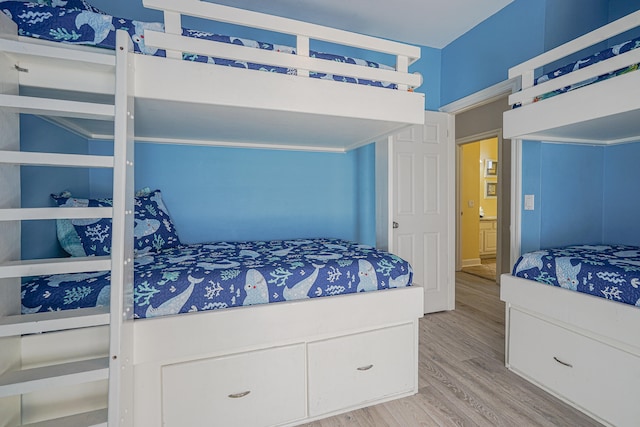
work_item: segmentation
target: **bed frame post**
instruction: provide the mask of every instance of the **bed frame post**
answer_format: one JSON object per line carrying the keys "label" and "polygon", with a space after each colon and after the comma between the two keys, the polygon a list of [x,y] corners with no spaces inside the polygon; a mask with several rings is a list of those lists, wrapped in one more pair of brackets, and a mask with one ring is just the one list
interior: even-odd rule
{"label": "bed frame post", "polygon": [[[164,11],[164,20],[165,32],[170,34],[182,35],[181,15],[180,13],[168,11]],[[166,57],[176,59],[182,59],[182,52],[176,51],[166,50]]]}
{"label": "bed frame post", "polygon": [[133,186],[134,174],[134,66],[129,54],[132,50],[132,43],[126,32],[118,30],[116,48],[116,76],[114,142],[112,262],[111,281],[110,328],[110,351],[108,413],[109,426],[133,426],[133,264],[134,190]]}
{"label": "bed frame post", "polygon": [[[0,208],[20,208],[20,166],[9,164],[0,164],[0,174],[2,181],[0,188]],[[0,262],[13,261],[21,259],[21,226],[19,221],[0,221]],[[19,114],[15,112],[9,112],[0,110],[0,150],[20,151]],[[5,278],[0,280],[0,317],[19,314],[21,309],[20,298],[20,278]],[[17,336],[0,338],[0,373],[21,368],[21,338]],[[18,72],[13,69],[14,62],[3,52],[0,56],[0,68],[4,70],[0,75],[0,94],[18,95]],[[21,424],[21,396],[8,396],[0,399],[0,413],[6,425]],[[17,25],[8,19],[1,19],[0,24],[0,33],[4,36],[17,34]]]}
{"label": "bed frame post", "polygon": [[[309,37],[301,36],[299,34],[296,38],[297,42],[296,50],[296,54],[299,56],[309,57],[310,51],[310,44]],[[297,73],[298,76],[302,76],[309,77],[309,70],[299,69],[298,68]]]}

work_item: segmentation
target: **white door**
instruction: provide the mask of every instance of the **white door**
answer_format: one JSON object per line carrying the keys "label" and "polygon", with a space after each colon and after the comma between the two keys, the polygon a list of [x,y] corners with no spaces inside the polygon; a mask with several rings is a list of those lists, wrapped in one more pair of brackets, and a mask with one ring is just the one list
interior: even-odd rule
{"label": "white door", "polygon": [[414,282],[424,288],[424,307],[426,313],[453,309],[455,304],[454,210],[455,206],[454,169],[455,147],[453,133],[453,117],[445,113],[425,112],[425,125],[412,127],[396,135],[392,140],[391,152],[393,157],[391,177],[393,181],[391,196],[392,205],[390,215],[393,226],[390,238],[390,251],[409,261],[414,269]]}

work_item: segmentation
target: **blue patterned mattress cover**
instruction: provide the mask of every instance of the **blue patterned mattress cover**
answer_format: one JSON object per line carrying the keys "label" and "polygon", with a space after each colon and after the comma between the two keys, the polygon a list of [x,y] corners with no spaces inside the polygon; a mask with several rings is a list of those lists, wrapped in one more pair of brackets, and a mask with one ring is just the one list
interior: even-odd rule
{"label": "blue patterned mattress cover", "polygon": [[[126,30],[132,39],[135,52],[156,56],[166,57],[165,51],[145,46],[143,34],[144,30],[164,31],[164,25],[160,23],[150,23],[116,17],[105,14],[81,0],[40,0],[36,2],[5,1],[0,3],[0,10],[18,24],[18,35],[63,43],[87,45],[114,50],[115,46],[116,29]],[[263,49],[295,54],[295,48],[286,46],[193,30],[183,28],[183,36],[203,39]],[[286,74],[297,75],[297,70],[293,69],[183,53],[184,60]],[[370,67],[393,70],[393,68],[386,65],[360,59],[320,52],[310,51],[310,57]],[[397,89],[397,85],[390,83],[314,72],[310,72],[310,77],[386,88]]]}
{"label": "blue patterned mattress cover", "polygon": [[[229,242],[177,246],[152,254],[144,254],[136,257],[134,271],[134,318],[146,318],[182,313],[329,296],[411,286],[413,273],[409,263],[394,255],[368,246],[337,239],[299,239],[283,241]],[[109,305],[110,272],[64,274],[38,277],[22,283],[22,314]]]}
{"label": "blue patterned mattress cover", "polygon": [[[538,77],[535,81],[536,85],[570,73],[577,70],[590,66],[607,59],[627,52],[640,47],[640,37],[624,42],[577,61],[572,62],[564,66]],[[612,78],[638,69],[639,64],[633,64],[627,67],[580,82],[546,93],[535,98],[534,102],[555,96],[588,85]]]}
{"label": "blue patterned mattress cover", "polygon": [[542,283],[592,295],[640,307],[640,247],[620,245],[582,245],[553,249],[541,250],[524,254],[520,257],[514,266],[512,274],[518,277],[532,280]]}

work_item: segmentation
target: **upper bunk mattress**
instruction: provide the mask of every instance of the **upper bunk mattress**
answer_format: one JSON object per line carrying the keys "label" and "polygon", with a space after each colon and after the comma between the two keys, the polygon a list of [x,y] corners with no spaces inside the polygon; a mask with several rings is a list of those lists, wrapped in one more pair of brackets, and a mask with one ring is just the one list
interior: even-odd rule
{"label": "upper bunk mattress", "polygon": [[[303,239],[283,241],[232,242],[178,246],[136,257],[134,271],[134,318],[145,318],[182,313],[319,297],[409,286],[412,282],[412,270],[409,263],[396,256],[369,246],[336,239]],[[43,276],[22,284],[22,314],[109,305],[110,272],[98,272]]]}
{"label": "upper bunk mattress", "polygon": [[512,275],[522,278],[532,280],[552,286],[556,286],[640,307],[640,247],[617,245],[582,245],[542,250],[523,254],[514,266]]}
{"label": "upper bunk mattress", "polygon": [[[52,2],[29,2],[9,1],[0,3],[0,9],[18,25],[18,35],[50,41],[73,44],[88,45],[113,50],[116,43],[116,30],[126,30],[131,38],[135,52],[155,56],[166,57],[166,51],[145,46],[143,33],[145,29],[164,32],[164,24],[137,21],[108,15],[80,0],[54,2],[64,6],[57,7],[47,4]],[[295,49],[291,47],[184,28],[182,34],[184,36],[281,52],[295,54]],[[297,74],[297,70],[289,68],[209,57],[200,55],[184,53],[183,60],[286,74]],[[310,50],[310,57],[370,67],[394,70],[391,66],[340,55],[318,52]],[[310,72],[309,77],[396,89],[396,84],[322,73]]]}

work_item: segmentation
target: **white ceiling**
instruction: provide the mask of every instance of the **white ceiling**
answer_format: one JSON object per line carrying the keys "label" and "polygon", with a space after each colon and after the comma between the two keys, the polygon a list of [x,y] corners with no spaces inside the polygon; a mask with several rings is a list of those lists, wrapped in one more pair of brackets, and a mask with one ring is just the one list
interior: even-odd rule
{"label": "white ceiling", "polygon": [[442,48],[487,18],[511,3],[514,0],[392,0],[276,0],[208,0],[217,3],[266,13],[384,38],[436,48]]}

